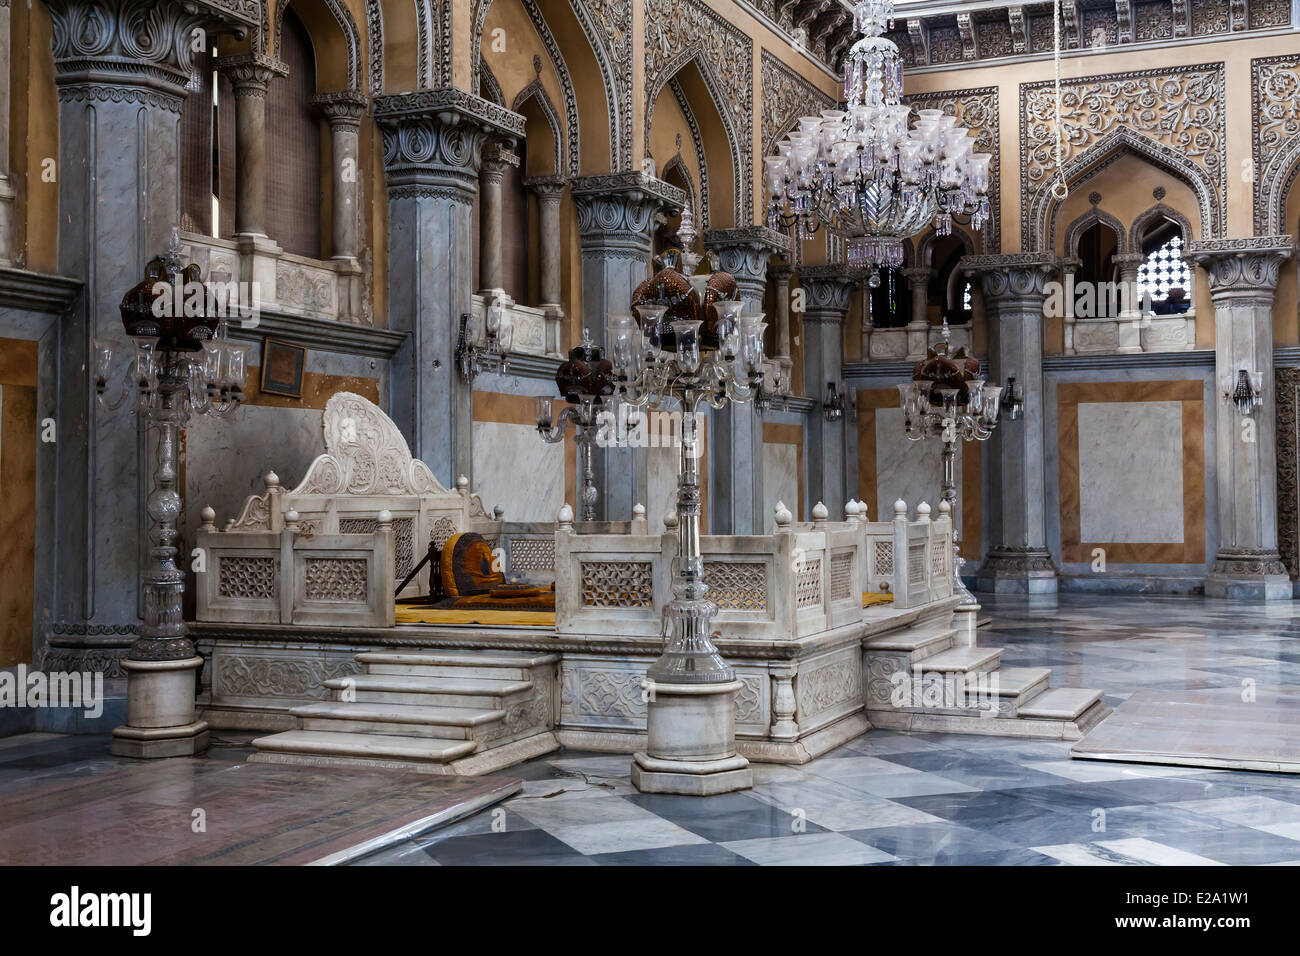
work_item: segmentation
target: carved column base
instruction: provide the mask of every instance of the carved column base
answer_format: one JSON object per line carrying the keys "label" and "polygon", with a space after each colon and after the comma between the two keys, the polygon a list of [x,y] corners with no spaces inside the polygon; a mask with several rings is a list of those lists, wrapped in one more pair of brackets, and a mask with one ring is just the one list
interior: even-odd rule
{"label": "carved column base", "polygon": [[195,703],[197,674],[204,660],[196,656],[187,659],[155,661],[125,660],[121,663],[128,676],[127,724],[114,729],[111,750],[114,755],[138,758],[157,758],[194,755],[204,752],[208,745],[208,726],[206,721],[196,720]]}
{"label": "carved column base", "polygon": [[1058,589],[1058,572],[1047,549],[1017,548],[995,548],[990,550],[982,563],[977,576],[977,589],[984,592],[1034,594],[1055,593]]}
{"label": "carved column base", "polygon": [[1218,552],[1205,584],[1205,594],[1210,597],[1257,601],[1291,600],[1293,593],[1292,583],[1276,550],[1224,549]]}
{"label": "carved column base", "polygon": [[682,794],[704,796],[752,788],[752,773],[747,759],[735,751],[735,694],[744,684],[740,681],[688,685],[664,684],[647,680],[641,686],[653,692],[648,704],[646,751],[634,754],[631,772],[632,783],[641,792]]}

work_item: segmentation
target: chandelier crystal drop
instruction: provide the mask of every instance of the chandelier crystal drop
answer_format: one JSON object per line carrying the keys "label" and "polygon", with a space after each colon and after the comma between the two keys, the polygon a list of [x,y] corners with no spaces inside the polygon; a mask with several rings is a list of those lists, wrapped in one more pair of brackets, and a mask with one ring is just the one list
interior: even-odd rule
{"label": "chandelier crystal drop", "polygon": [[845,109],[824,109],[819,116],[805,116],[778,146],[778,155],[765,158],[769,227],[791,229],[799,240],[811,239],[822,226],[845,239],[848,263],[854,267],[897,268],[903,264],[903,241],[933,223],[937,235],[947,236],[955,216],[969,216],[972,229],[979,232],[990,218],[988,191],[992,154],[974,152],[975,135],[938,109],[918,110],[914,124],[912,107],[901,103],[903,81],[902,60],[897,46],[883,35],[893,22],[894,0],[861,0],[855,7],[855,29],[863,34],[848,53],[845,74]]}

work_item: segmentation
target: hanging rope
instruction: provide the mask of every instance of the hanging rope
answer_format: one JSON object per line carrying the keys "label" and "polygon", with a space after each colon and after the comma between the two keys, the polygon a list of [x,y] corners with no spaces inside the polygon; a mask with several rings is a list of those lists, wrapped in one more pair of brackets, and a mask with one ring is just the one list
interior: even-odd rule
{"label": "hanging rope", "polygon": [[1050,188],[1053,196],[1059,203],[1069,195],[1069,187],[1063,171],[1063,161],[1065,141],[1064,132],[1061,81],[1061,23],[1060,0],[1054,0],[1053,8],[1054,18],[1055,113],[1055,167],[1054,179]]}

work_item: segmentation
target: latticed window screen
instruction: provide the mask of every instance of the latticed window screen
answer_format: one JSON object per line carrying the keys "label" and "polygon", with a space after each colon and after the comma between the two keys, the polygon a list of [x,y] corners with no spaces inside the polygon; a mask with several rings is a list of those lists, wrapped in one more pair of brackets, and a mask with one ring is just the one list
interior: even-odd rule
{"label": "latticed window screen", "polygon": [[1171,288],[1179,287],[1191,294],[1191,274],[1188,265],[1182,260],[1183,238],[1176,234],[1164,244],[1150,253],[1138,271],[1137,290],[1140,299],[1149,294],[1152,302],[1164,302]]}
{"label": "latticed window screen", "polygon": [[285,8],[280,57],[289,68],[289,76],[271,79],[266,97],[266,127],[275,144],[267,156],[266,226],[269,235],[287,252],[313,258],[322,256],[320,224],[321,188],[321,141],[319,120],[313,113],[310,101],[315,91],[316,64],[310,36],[291,8]]}

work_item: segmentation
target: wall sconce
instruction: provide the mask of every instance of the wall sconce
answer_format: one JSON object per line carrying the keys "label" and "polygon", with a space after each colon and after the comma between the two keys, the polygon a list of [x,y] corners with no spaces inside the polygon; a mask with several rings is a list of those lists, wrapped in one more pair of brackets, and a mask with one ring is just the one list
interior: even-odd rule
{"label": "wall sconce", "polygon": [[499,298],[495,298],[484,306],[482,319],[477,319],[470,313],[462,314],[456,354],[457,365],[465,383],[472,383],[477,375],[483,371],[503,373],[508,371],[508,355],[513,343],[513,328],[509,310],[502,304]]}
{"label": "wall sconce", "polygon": [[1024,395],[1023,386],[1016,381],[1016,377],[1013,375],[1008,377],[1001,399],[1001,407],[1006,413],[1005,417],[1013,421],[1020,419],[1024,404]]}
{"label": "wall sconce", "polygon": [[1254,409],[1263,403],[1263,374],[1249,371],[1245,366],[1238,370],[1236,377],[1226,376],[1223,383],[1224,400],[1231,403],[1240,415],[1249,416],[1253,414]]}
{"label": "wall sconce", "polygon": [[841,420],[847,410],[851,421],[856,419],[856,406],[853,394],[844,381],[840,380],[828,382],[825,398],[823,404],[823,414],[826,422],[835,422]]}

